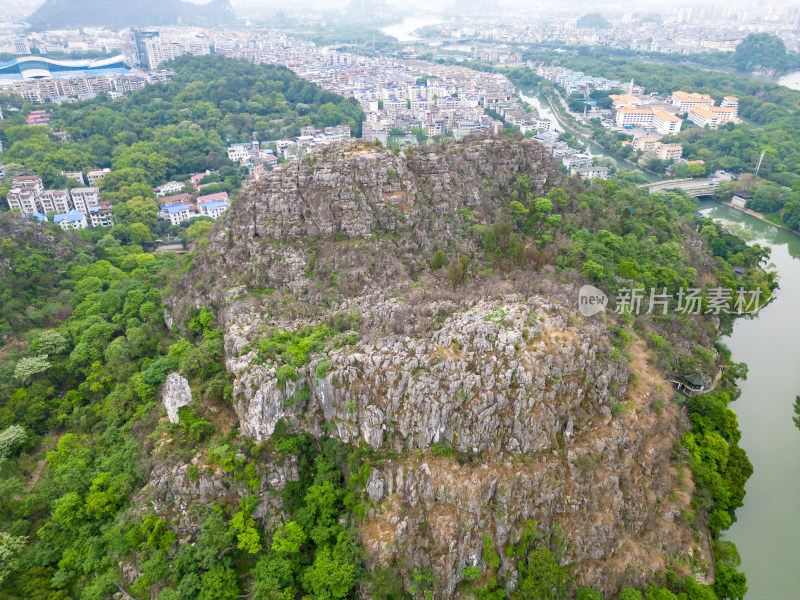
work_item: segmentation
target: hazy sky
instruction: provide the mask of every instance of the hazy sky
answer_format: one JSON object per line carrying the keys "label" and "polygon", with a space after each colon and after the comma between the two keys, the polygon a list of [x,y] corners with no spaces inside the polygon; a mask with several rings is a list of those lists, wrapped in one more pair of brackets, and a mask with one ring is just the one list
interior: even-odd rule
{"label": "hazy sky", "polygon": [[[604,10],[616,13],[627,12],[635,9],[669,13],[672,8],[690,5],[704,5],[775,6],[800,5],[800,0],[672,0],[668,3],[655,3],[651,0],[497,0],[500,5],[515,10],[528,10],[544,13],[550,9],[562,13],[566,11],[579,13]],[[239,16],[246,16],[255,12],[268,15],[281,7],[288,12],[308,10],[319,12],[327,10],[341,10],[349,4],[349,0],[229,0]],[[433,4],[428,0],[385,0],[386,4],[397,12],[414,13],[447,12],[447,8],[452,7],[457,0],[441,0]],[[20,18],[32,12],[45,0],[0,0],[0,16],[13,16]],[[183,0],[199,4],[205,4],[210,0]],[[135,0],[117,0],[121,2],[135,2]],[[84,0],[68,0],[74,2]]]}

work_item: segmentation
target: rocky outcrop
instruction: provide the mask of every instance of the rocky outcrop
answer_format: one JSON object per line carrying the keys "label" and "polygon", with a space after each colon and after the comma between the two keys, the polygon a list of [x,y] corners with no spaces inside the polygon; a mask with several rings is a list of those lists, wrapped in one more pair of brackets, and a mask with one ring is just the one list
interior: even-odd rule
{"label": "rocky outcrop", "polygon": [[[564,184],[563,176],[540,145],[521,138],[478,138],[396,153],[366,146],[335,146],[278,170],[245,191],[195,254],[191,277],[183,277],[166,300],[175,324],[200,307],[213,302],[225,332],[226,367],[234,374],[233,401],[241,433],[257,441],[268,439],[282,420],[292,431],[336,436],[349,443],[368,445],[387,459],[375,464],[365,490],[372,504],[360,529],[370,567],[395,560],[411,569],[432,566],[437,577],[437,598],[462,598],[461,570],[481,562],[484,536],[489,538],[503,559],[502,574],[513,573],[504,551],[528,520],[534,519],[544,531],[563,531],[566,562],[573,564],[578,581],[613,593],[622,585],[643,583],[652,573],[704,560],[683,511],[688,508],[691,482],[672,467],[672,448],[683,427],[677,409],[669,401],[670,386],[649,367],[643,344],[627,355],[611,344],[610,315],[583,317],[576,311],[579,282],[549,266],[546,248],[525,247],[534,267],[499,277],[486,268],[461,285],[453,275],[460,260],[484,263],[483,231],[507,217],[509,199],[521,177],[534,195],[546,195],[550,186]],[[433,272],[428,266],[435,249],[444,250],[450,266]]]}
{"label": "rocky outcrop", "polygon": [[[228,360],[228,367],[236,376],[234,399],[243,433],[260,441],[269,437],[280,419],[287,419],[297,430],[333,431],[347,443],[364,442],[377,449],[385,444],[398,452],[424,450],[437,443],[450,445],[460,450],[495,455],[507,452],[515,455],[541,451],[554,445],[570,423],[580,423],[623,400],[627,379],[627,360],[612,355],[604,327],[596,321],[571,324],[569,314],[564,308],[539,297],[506,296],[502,301],[481,300],[450,308],[454,312],[426,339],[390,335],[323,352],[299,370],[296,380],[283,384],[276,376],[280,360],[257,364],[259,338],[248,341],[251,351]],[[357,305],[362,319],[377,319],[391,309],[392,302],[372,297],[345,305],[352,312]],[[252,327],[241,323],[229,339],[229,352],[236,356]],[[308,397],[306,402],[292,401],[301,392]],[[317,368],[323,362],[329,366],[324,374]]]}
{"label": "rocky outcrop", "polygon": [[[214,302],[224,305],[250,290],[284,289],[314,305],[328,305],[333,298],[358,296],[369,286],[378,288],[396,284],[427,268],[430,253],[453,242],[458,249],[472,254],[476,249],[473,230],[506,218],[509,193],[518,176],[525,175],[533,192],[540,193],[565,181],[560,169],[541,145],[526,139],[486,137],[395,153],[373,147],[334,145],[272,173],[241,192],[234,206],[211,232],[209,244],[197,250],[191,278],[183,278],[168,301],[179,321],[189,310]],[[313,272],[334,277],[336,286],[321,287],[309,273]]]}
{"label": "rocky outcrop", "polygon": [[192,399],[190,386],[188,380],[176,372],[168,375],[162,391],[162,401],[166,409],[170,423],[175,424],[179,422],[179,408],[190,404]]}

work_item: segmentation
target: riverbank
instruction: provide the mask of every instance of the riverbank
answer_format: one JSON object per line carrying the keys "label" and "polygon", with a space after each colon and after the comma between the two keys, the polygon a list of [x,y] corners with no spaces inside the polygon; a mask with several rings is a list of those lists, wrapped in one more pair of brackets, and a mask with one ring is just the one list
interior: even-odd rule
{"label": "riverbank", "polygon": [[722,341],[732,351],[732,360],[748,364],[748,377],[737,381],[742,394],[729,407],[737,413],[741,439],[739,444],[746,451],[755,471],[747,483],[744,505],[736,510],[734,522],[722,537],[735,543],[741,555],[741,569],[747,576],[749,590],[744,600],[756,600],[793,597],[800,586],[800,570],[796,569],[797,541],[800,537],[800,515],[796,503],[800,493],[800,435],[792,422],[794,397],[800,392],[800,372],[795,365],[800,351],[800,316],[796,309],[796,299],[800,293],[800,238],[746,210],[741,210],[716,200],[698,202],[698,208],[715,220],[737,224],[753,235],[753,241],[771,250],[770,260],[779,274],[781,287],[757,314],[733,320],[732,331]]}
{"label": "riverbank", "polygon": [[[567,131],[589,147],[590,151],[594,150],[598,156],[608,158],[614,161],[618,169],[623,165],[641,171],[644,176],[651,183],[662,181],[664,178],[651,171],[640,166],[627,159],[618,156],[609,152],[592,139],[584,132],[578,130],[571,124],[567,120],[553,104],[551,98],[545,95],[540,95],[532,90],[528,90],[537,99],[543,98],[547,104],[550,112],[562,131]],[[530,101],[532,97],[520,92],[520,98],[525,102],[538,109],[538,107]]]}
{"label": "riverbank", "polygon": [[776,223],[767,219],[762,213],[759,213],[750,209],[742,208],[733,205],[729,202],[725,202],[717,199],[719,203],[732,209],[749,215],[777,228],[785,231],[795,236],[800,237],[800,233],[792,230],[781,224]]}

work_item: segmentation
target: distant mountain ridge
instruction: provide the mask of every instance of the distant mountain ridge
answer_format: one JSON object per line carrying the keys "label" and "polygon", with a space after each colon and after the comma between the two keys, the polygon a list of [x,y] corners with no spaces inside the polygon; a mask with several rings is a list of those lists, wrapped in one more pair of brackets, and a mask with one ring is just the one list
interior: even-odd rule
{"label": "distant mountain ridge", "polygon": [[233,22],[236,17],[229,0],[212,0],[207,4],[199,5],[179,0],[132,0],[124,2],[117,0],[47,0],[27,21],[35,28],[53,28],[95,26],[115,27],[169,25],[179,24],[211,27]]}

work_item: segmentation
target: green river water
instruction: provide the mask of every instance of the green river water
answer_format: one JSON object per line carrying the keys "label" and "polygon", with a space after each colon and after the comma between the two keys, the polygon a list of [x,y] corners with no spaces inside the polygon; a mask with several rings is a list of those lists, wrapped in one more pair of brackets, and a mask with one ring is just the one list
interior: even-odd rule
{"label": "green river water", "polygon": [[741,397],[729,406],[737,413],[742,436],[740,444],[746,451],[754,467],[754,473],[747,483],[744,506],[737,509],[735,522],[724,536],[736,544],[742,557],[741,569],[747,575],[749,590],[745,600],[779,600],[800,597],[800,448],[800,430],[794,427],[792,419],[794,397],[800,394],[800,237],[715,202],[700,202],[699,208],[716,220],[738,223],[755,236],[752,241],[771,248],[771,260],[780,277],[780,286],[770,304],[753,317],[738,318],[734,323],[731,335],[722,341],[731,349],[733,361],[746,363],[749,369],[748,380],[738,382],[742,391]]}

